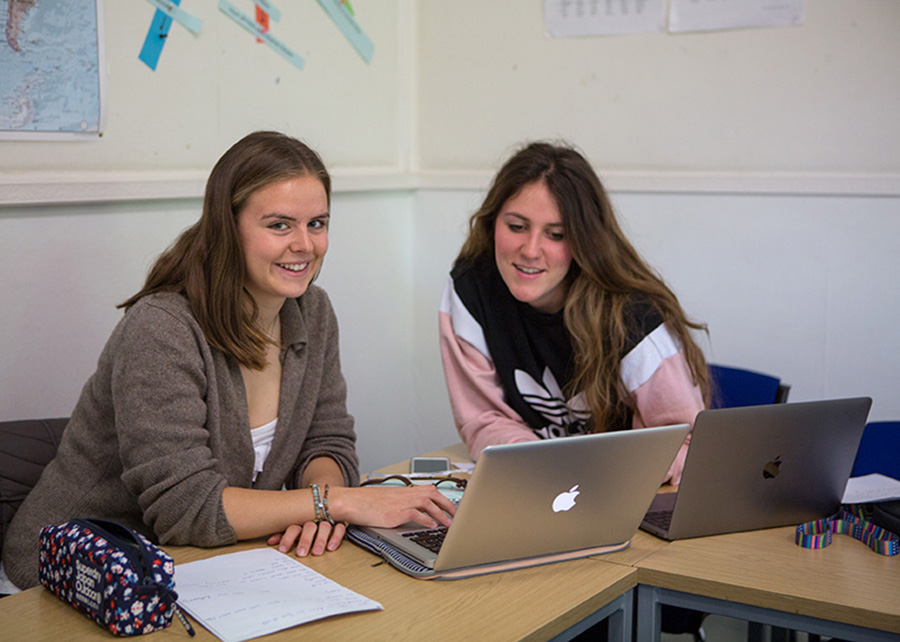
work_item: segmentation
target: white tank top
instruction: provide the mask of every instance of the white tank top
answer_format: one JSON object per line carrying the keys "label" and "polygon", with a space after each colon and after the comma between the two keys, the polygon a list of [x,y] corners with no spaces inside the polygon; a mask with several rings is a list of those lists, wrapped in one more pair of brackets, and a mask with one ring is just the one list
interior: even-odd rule
{"label": "white tank top", "polygon": [[259,474],[263,469],[264,464],[271,449],[276,429],[278,419],[277,418],[269,423],[251,430],[252,441],[255,455],[254,471],[252,481],[255,482]]}

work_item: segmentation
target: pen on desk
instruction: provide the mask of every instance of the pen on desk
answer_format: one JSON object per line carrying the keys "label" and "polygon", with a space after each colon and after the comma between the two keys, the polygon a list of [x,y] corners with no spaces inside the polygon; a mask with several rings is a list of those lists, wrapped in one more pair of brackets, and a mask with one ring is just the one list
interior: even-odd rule
{"label": "pen on desk", "polygon": [[194,629],[190,623],[185,616],[181,609],[180,609],[176,603],[174,606],[174,612],[191,637],[194,637],[196,634]]}

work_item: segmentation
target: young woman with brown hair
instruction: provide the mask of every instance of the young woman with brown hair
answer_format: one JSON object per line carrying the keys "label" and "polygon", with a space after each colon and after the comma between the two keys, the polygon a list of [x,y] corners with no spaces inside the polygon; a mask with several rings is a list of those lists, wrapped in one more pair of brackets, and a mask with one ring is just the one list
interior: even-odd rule
{"label": "young woman with brown hair", "polygon": [[264,536],[284,551],[319,555],[340,545],[347,522],[391,527],[413,520],[428,527],[449,523],[455,506],[432,486],[405,488],[360,488],[353,421],[346,408],[346,389],[339,362],[337,321],[326,293],[313,284],[327,250],[330,213],[330,178],[318,155],[299,140],[274,132],[256,132],[233,145],[215,165],[207,185],[201,218],[158,258],[141,290],[121,305],[125,310],[72,414],[57,455],[16,514],[4,541],[3,569],[15,585],[25,589],[38,582],[38,537],[41,527],[81,516],[114,519],[163,544],[211,547]]}
{"label": "young woman with brown hair", "polygon": [[[489,445],[676,423],[691,423],[705,403],[709,390],[706,362],[690,331],[706,329],[687,318],[673,292],[642,259],[621,230],[602,183],[586,159],[570,146],[540,142],[527,145],[512,156],[498,172],[480,209],[469,220],[469,234],[455,262],[441,305],[440,328],[445,375],[457,427],[474,459]],[[671,466],[667,479],[679,482],[689,437]]]}

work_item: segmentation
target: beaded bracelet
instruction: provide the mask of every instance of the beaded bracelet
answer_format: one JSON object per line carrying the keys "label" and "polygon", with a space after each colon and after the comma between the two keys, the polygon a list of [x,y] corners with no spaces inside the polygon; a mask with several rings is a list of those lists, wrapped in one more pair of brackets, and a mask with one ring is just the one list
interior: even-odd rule
{"label": "beaded bracelet", "polygon": [[330,514],[328,504],[328,498],[329,486],[327,483],[325,486],[323,501],[322,504],[324,516],[327,521],[333,526],[335,525],[335,522]]}
{"label": "beaded bracelet", "polygon": [[315,523],[318,524],[324,519],[327,514],[324,503],[321,498],[319,485],[314,483],[310,485],[312,492],[315,514]]}

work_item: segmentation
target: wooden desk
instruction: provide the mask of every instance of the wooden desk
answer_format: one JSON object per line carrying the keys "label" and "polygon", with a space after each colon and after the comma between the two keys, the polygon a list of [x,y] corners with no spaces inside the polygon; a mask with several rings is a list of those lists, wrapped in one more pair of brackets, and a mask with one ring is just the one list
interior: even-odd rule
{"label": "wooden desk", "polygon": [[633,567],[638,565],[640,562],[656,552],[669,545],[669,543],[643,531],[638,530],[632,538],[630,546],[622,551],[596,556],[592,558],[598,560],[611,563],[622,564]]}
{"label": "wooden desk", "polygon": [[[833,544],[825,549],[815,550],[804,549],[794,543],[794,527],[782,528],[668,542],[642,531],[636,532],[629,549],[591,559],[637,568],[638,572],[638,591],[636,639],[640,642],[658,641],[660,636],[659,604],[667,603],[759,622],[853,640],[900,640],[900,557],[888,557],[875,554],[859,541],[844,535],[835,536]],[[440,453],[456,461],[470,461],[463,445],[459,444]]]}
{"label": "wooden desk", "polygon": [[[386,564],[372,566],[381,559],[346,541],[338,551],[316,558],[302,558],[302,563],[342,585],[381,603],[385,610],[337,616],[290,629],[266,638],[276,640],[351,640],[356,639],[379,640],[549,640],[584,621],[596,621],[610,613],[609,605],[619,600],[628,604],[623,619],[626,636],[631,637],[631,592],[636,586],[637,570],[625,563],[609,563],[588,558],[511,572],[452,581],[427,581],[410,578]],[[0,600],[0,640],[111,640],[109,634],[41,587]],[[191,547],[165,547],[178,564],[266,545],[260,540],[218,549],[202,549]],[[154,634],[153,640],[189,640],[186,632],[176,621],[169,629]],[[461,445],[433,453],[459,461],[469,460]],[[196,625],[197,640],[215,640],[209,632]],[[408,462],[386,468],[383,472],[408,472]]]}
{"label": "wooden desk", "polygon": [[[281,640],[328,640],[332,639],[403,640],[425,639],[434,640],[549,640],[586,618],[635,587],[637,571],[630,567],[585,559],[456,581],[426,581],[409,578],[386,564],[373,567],[378,558],[346,541],[338,551],[318,558],[303,558],[303,563],[331,579],[382,604],[384,610],[333,617],[283,631],[266,639]],[[112,639],[109,634],[41,587],[0,599],[0,640],[54,640],[79,641]],[[219,549],[201,549],[190,547],[167,547],[177,564],[266,545],[261,540]],[[189,640],[186,632],[176,621],[168,630],[153,634],[153,640]],[[216,640],[208,631],[196,625],[197,640]]]}
{"label": "wooden desk", "polygon": [[[627,550],[607,555],[458,581],[426,581],[413,579],[385,564],[372,566],[379,559],[346,541],[338,552],[301,562],[341,584],[381,603],[385,610],[339,616],[307,624],[270,636],[272,640],[331,639],[407,640],[421,637],[436,640],[545,640],[572,633],[571,627],[609,615],[614,604],[622,602],[630,634],[631,590],[636,589],[637,641],[659,640],[659,605],[665,603],[853,640],[900,640],[900,559],[879,556],[854,539],[840,535],[829,548],[812,551],[794,545],[792,527],[767,530],[669,542],[639,531]],[[0,600],[0,640],[111,640],[109,634],[43,589],[37,588]],[[221,549],[167,547],[177,564],[266,545],[260,540]],[[168,630],[154,634],[154,640],[190,639],[177,622]],[[469,461],[461,444],[429,454],[450,457],[452,461]],[[383,472],[408,472],[407,462],[385,468]],[[197,640],[214,640],[206,630],[197,626]]]}
{"label": "wooden desk", "polygon": [[[682,540],[669,543],[637,562],[639,587],[637,639],[641,641],[658,640],[657,603],[668,603],[760,622],[853,640],[900,639],[900,567],[900,558],[878,555],[850,536],[836,535],[830,547],[817,550],[804,549],[794,543],[794,526],[750,532]],[[867,627],[863,632],[850,627]]]}

